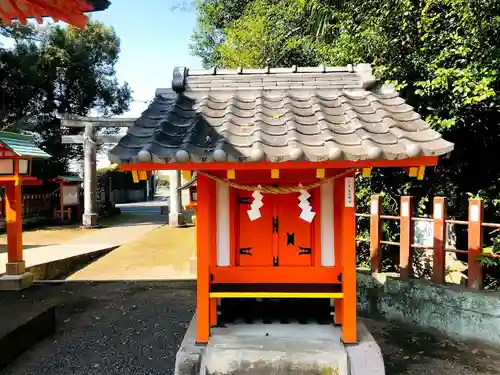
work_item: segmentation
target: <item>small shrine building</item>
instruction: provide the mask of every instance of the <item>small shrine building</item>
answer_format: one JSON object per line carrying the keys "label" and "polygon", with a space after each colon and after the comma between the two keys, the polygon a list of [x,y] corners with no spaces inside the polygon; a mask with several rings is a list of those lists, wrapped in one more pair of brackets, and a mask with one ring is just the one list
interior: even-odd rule
{"label": "small shrine building", "polygon": [[208,343],[211,327],[217,324],[218,300],[226,298],[325,298],[335,300],[335,323],[342,325],[343,342],[356,343],[356,220],[355,172],[368,176],[372,168],[398,167],[407,169],[411,176],[422,178],[426,167],[436,166],[439,156],[452,152],[453,144],[443,139],[399,95],[391,85],[377,85],[369,63],[344,67],[304,67],[251,69],[241,68],[232,70],[218,69],[201,70],[175,69],[171,89],[158,89],[152,103],[109,154],[111,162],[120,164],[120,168],[138,173],[155,170],[197,171],[197,343]]}

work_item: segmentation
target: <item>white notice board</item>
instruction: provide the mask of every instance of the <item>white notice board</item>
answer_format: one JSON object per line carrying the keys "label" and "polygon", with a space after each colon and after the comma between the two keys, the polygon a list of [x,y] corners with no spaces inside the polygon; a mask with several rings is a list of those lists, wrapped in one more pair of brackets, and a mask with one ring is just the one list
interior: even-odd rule
{"label": "white notice board", "polygon": [[63,201],[63,205],[78,205],[79,203],[79,185],[63,185],[62,189]]}

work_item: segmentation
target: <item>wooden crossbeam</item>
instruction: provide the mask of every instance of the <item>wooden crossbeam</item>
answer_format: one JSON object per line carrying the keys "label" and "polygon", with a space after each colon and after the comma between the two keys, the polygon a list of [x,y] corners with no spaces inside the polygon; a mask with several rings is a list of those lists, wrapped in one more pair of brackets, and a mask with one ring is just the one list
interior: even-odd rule
{"label": "wooden crossbeam", "polygon": [[80,127],[80,128],[88,126],[95,127],[132,127],[137,119],[138,118],[118,118],[96,117],[89,117],[73,115],[65,115],[60,119],[62,125],[68,127]]}

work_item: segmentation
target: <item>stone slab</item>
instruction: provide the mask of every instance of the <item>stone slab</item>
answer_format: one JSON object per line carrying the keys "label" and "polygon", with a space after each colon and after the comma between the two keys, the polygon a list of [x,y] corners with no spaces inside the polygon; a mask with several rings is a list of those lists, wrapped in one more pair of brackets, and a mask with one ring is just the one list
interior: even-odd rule
{"label": "stone slab", "polygon": [[6,306],[0,312],[0,370],[25,351],[30,348],[42,339],[53,332],[55,328],[55,306],[29,306],[31,308],[18,311],[14,317]]}
{"label": "stone slab", "polygon": [[198,375],[200,372],[201,354],[205,351],[205,346],[196,345],[196,313],[190,323],[180,347],[176,355],[176,360],[175,364],[174,375]]}
{"label": "stone slab", "polygon": [[19,291],[27,288],[33,284],[33,276],[30,272],[26,272],[19,275],[4,275],[0,277],[0,291]]}
{"label": "stone slab", "polygon": [[357,308],[360,316],[377,317],[400,322],[407,325],[414,325],[424,330],[436,331],[459,340],[472,341],[479,340],[493,346],[500,346],[500,292],[493,290],[472,290],[459,285],[438,285],[426,280],[416,279],[402,280],[395,274],[384,273],[378,274],[372,274],[368,271],[357,270]]}
{"label": "stone slab", "polygon": [[174,375],[194,375],[257,374],[261,375],[298,374],[371,375],[386,375],[382,355],[378,345],[362,322],[358,321],[358,345],[345,345],[340,342],[341,329],[332,325],[302,324],[234,324],[212,329],[212,335],[206,347],[195,345],[196,329],[196,317],[194,317],[190,325],[177,355]]}

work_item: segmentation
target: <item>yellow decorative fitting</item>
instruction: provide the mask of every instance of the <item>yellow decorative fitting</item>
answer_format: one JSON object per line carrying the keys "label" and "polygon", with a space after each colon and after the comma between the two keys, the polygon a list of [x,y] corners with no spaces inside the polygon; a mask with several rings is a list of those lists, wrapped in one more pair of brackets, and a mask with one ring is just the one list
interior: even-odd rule
{"label": "yellow decorative fitting", "polygon": [[418,180],[422,180],[424,179],[425,171],[425,166],[420,166],[418,169],[418,173],[417,178]]}
{"label": "yellow decorative fitting", "polygon": [[272,169],[271,172],[271,178],[276,179],[280,178],[279,177],[279,170],[277,169]]}
{"label": "yellow decorative fitting", "polygon": [[418,176],[419,168],[420,167],[410,167],[408,173],[410,177],[416,177]]}
{"label": "yellow decorative fitting", "polygon": [[363,168],[362,171],[362,177],[371,177],[371,169],[373,168]]}
{"label": "yellow decorative fitting", "polygon": [[228,178],[230,180],[235,179],[235,171],[234,169],[231,169],[227,170],[227,180]]}
{"label": "yellow decorative fitting", "polygon": [[191,171],[187,170],[183,170],[182,172],[182,176],[184,180],[190,180],[192,179],[192,175]]}
{"label": "yellow decorative fitting", "polygon": [[325,169],[316,169],[316,178],[321,179],[321,178],[325,178]]}
{"label": "yellow decorative fitting", "polygon": [[138,171],[132,171],[133,182],[136,183],[140,182],[139,181]]}
{"label": "yellow decorative fitting", "polygon": [[139,171],[138,174],[139,180],[147,180],[148,176],[147,177],[147,172],[145,171]]}

